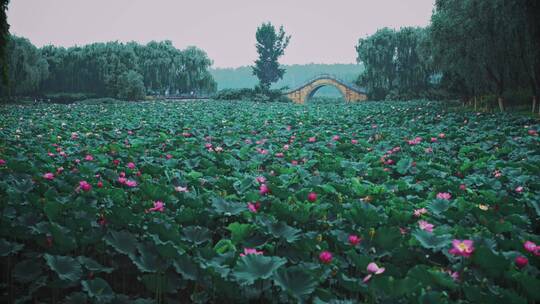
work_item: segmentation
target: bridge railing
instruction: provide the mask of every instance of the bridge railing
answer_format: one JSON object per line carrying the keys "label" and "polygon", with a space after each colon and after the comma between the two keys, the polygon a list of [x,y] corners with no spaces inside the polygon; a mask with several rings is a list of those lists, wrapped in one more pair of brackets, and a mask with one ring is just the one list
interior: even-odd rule
{"label": "bridge railing", "polygon": [[338,77],[334,74],[327,73],[323,73],[315,76],[307,80],[300,85],[288,90],[286,93],[290,93],[295,91],[308,85],[314,81],[322,78],[335,80],[335,81],[355,90],[362,92],[365,92],[365,89],[357,86],[355,84],[344,81]]}

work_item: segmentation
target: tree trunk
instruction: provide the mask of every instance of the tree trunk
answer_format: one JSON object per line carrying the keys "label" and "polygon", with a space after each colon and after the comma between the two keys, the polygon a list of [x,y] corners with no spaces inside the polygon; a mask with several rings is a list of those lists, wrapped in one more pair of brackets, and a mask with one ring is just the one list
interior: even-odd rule
{"label": "tree trunk", "polygon": [[499,95],[497,99],[500,111],[503,112],[504,112],[504,101],[503,97]]}
{"label": "tree trunk", "polygon": [[475,95],[474,100],[474,111],[477,111],[477,98]]}
{"label": "tree trunk", "polygon": [[[532,102],[532,113],[536,112],[535,111],[535,109],[537,102],[537,96],[535,95],[533,95]],[[540,109],[539,110],[540,112]]]}

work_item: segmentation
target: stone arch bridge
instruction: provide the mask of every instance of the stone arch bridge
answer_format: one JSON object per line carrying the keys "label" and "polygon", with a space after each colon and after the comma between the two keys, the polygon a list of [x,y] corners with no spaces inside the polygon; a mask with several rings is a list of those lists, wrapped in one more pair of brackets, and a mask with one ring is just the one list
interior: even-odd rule
{"label": "stone arch bridge", "polygon": [[328,85],[336,87],[341,93],[344,99],[348,102],[354,102],[367,100],[368,96],[365,90],[354,85],[341,80],[334,76],[329,74],[321,74],[309,80],[302,85],[285,93],[285,95],[295,103],[303,104],[309,100],[316,92],[320,88]]}

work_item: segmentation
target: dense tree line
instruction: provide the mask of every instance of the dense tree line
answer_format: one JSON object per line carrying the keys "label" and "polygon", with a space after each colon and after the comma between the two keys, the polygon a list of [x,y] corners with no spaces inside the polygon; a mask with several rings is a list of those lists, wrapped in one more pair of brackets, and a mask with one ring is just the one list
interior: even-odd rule
{"label": "dense tree line", "polygon": [[427,90],[431,86],[434,73],[428,56],[426,56],[428,44],[427,31],[421,28],[406,27],[399,30],[385,28],[381,29],[369,37],[360,40],[356,48],[358,56],[357,61],[365,66],[365,70],[358,78],[358,83],[367,89],[371,98],[378,99],[407,96]]}
{"label": "dense tree line", "polygon": [[56,93],[83,93],[98,96],[106,96],[127,99],[141,99],[146,94],[184,94],[214,92],[217,86],[208,70],[212,64],[205,52],[195,47],[189,47],[183,50],[176,49],[170,41],[154,42],[143,45],[133,42],[127,43],[113,42],[89,44],[81,47],[77,46],[68,48],[52,46],[46,46],[40,49],[32,45],[27,39],[11,36],[7,43],[6,54],[10,83],[2,88],[2,95],[38,95]]}
{"label": "dense tree line", "polygon": [[0,83],[7,85],[8,81],[7,69],[6,58],[5,53],[6,55],[6,50],[7,40],[9,36],[9,25],[7,21],[7,12],[9,0],[0,0]]}
{"label": "dense tree line", "polygon": [[358,82],[368,87],[373,98],[391,98],[408,92],[420,94],[435,87],[443,89],[453,97],[458,97],[466,101],[476,100],[479,96],[491,95],[496,97],[500,109],[505,110],[505,96],[513,92],[525,92],[533,99],[533,112],[540,89],[540,62],[539,11],[540,1],[532,0],[437,0],[430,24],[427,28],[403,28],[399,30],[381,29],[371,36],[360,40],[357,46],[358,62],[365,64],[365,72],[359,77]]}

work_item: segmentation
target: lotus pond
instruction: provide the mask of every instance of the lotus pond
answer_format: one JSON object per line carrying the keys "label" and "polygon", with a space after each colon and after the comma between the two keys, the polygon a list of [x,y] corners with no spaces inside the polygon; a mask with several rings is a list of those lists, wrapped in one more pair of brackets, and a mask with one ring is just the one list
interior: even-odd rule
{"label": "lotus pond", "polygon": [[1,302],[32,303],[272,303],[295,302],[328,303],[531,303],[540,301],[540,221],[540,121],[534,118],[512,114],[496,114],[453,111],[443,103],[422,101],[308,105],[213,102],[151,102],[136,103],[11,106],[0,106]]}

